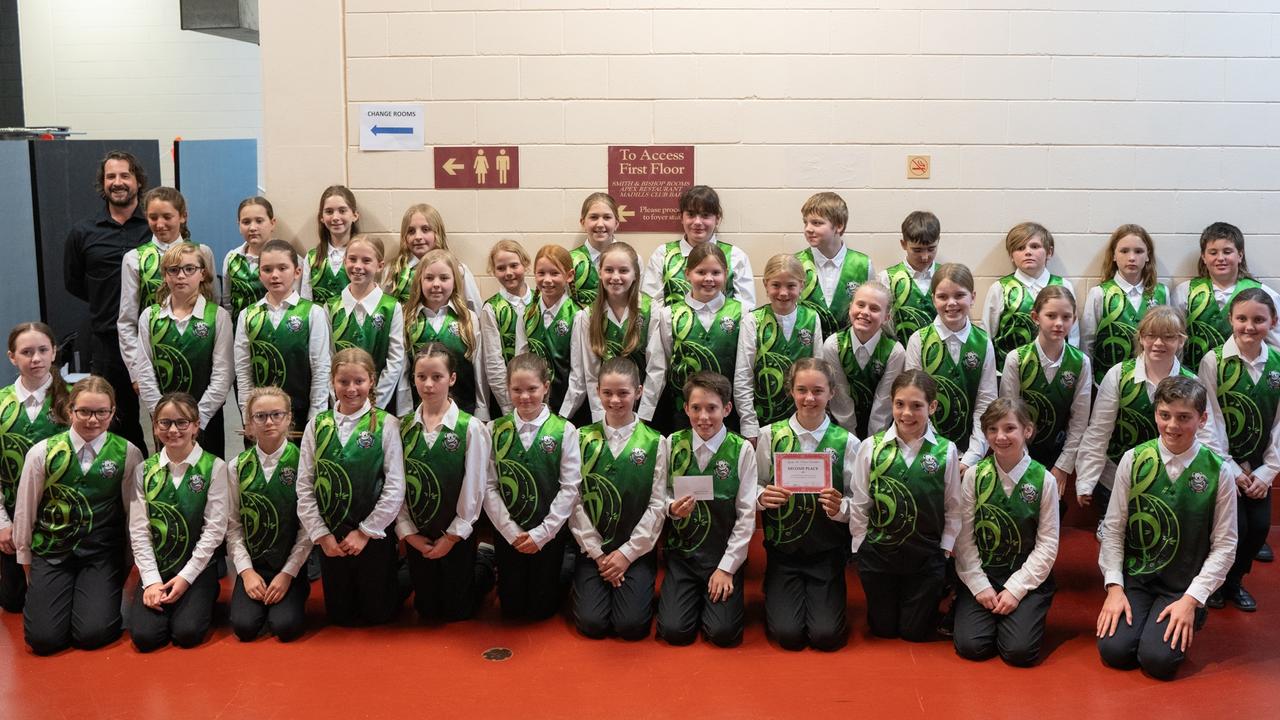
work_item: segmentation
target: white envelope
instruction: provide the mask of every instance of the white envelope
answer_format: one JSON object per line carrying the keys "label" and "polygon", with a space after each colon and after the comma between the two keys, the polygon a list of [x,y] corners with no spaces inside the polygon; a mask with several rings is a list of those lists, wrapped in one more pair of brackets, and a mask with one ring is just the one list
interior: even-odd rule
{"label": "white envelope", "polygon": [[686,496],[692,496],[695,500],[704,501],[714,500],[714,492],[713,477],[709,475],[682,475],[673,477],[674,497],[678,500]]}

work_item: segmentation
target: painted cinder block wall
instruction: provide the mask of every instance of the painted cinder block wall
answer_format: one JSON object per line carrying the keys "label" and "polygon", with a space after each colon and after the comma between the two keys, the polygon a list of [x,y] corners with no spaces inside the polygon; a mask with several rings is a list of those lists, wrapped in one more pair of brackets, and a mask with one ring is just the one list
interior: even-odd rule
{"label": "painted cinder block wall", "polygon": [[[944,230],[940,258],[969,263],[978,279],[978,295],[1009,268],[1002,241],[1010,225],[1031,218],[1051,228],[1059,246],[1050,268],[1073,279],[1081,297],[1095,282],[1108,233],[1124,221],[1144,224],[1157,239],[1160,277],[1167,283],[1193,275],[1199,230],[1219,218],[1243,227],[1254,273],[1277,285],[1280,228],[1280,6],[1265,1],[1207,2],[992,0],[964,4],[942,0],[772,0],[609,0],[274,0],[261,6],[266,188],[281,214],[281,235],[312,246],[317,199],[323,185],[344,181],[358,194],[364,231],[381,235],[393,250],[401,213],[410,203],[426,201],[442,209],[451,244],[491,293],[497,286],[485,273],[487,250],[499,237],[515,238],[532,252],[543,243],[579,244],[578,209],[585,195],[605,187],[608,144],[694,144],[697,181],[719,189],[726,209],[722,237],[747,249],[758,274],[771,253],[804,247],[799,207],[815,190],[837,190],[851,206],[848,240],[882,268],[899,260],[898,226],[908,211],[928,208],[940,216]],[[514,191],[433,190],[432,153],[360,153],[356,143],[358,102],[425,102],[427,145],[519,144],[522,188]],[[932,155],[932,179],[906,180],[906,155]],[[672,235],[621,234],[645,255]]]}

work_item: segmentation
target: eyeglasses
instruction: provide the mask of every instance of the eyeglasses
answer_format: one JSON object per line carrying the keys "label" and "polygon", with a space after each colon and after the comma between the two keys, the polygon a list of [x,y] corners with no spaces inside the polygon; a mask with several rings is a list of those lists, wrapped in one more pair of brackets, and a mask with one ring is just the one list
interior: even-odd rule
{"label": "eyeglasses", "polygon": [[258,412],[252,413],[251,417],[253,421],[260,424],[264,424],[268,422],[275,423],[280,422],[290,414],[285,411],[273,411],[269,412]]}
{"label": "eyeglasses", "polygon": [[180,275],[189,277],[204,269],[203,265],[198,265],[189,264],[178,266],[169,266],[165,268],[166,275],[175,277]]}
{"label": "eyeglasses", "polygon": [[1159,340],[1168,345],[1176,343],[1183,339],[1183,336],[1179,334],[1143,334],[1142,337],[1152,342]]}
{"label": "eyeglasses", "polygon": [[101,421],[107,420],[113,414],[113,409],[98,409],[76,408],[72,411],[79,420],[88,420],[91,418],[95,418]]}
{"label": "eyeglasses", "polygon": [[168,430],[175,427],[180,431],[185,431],[192,425],[192,421],[185,419],[158,419],[155,424],[162,430]]}

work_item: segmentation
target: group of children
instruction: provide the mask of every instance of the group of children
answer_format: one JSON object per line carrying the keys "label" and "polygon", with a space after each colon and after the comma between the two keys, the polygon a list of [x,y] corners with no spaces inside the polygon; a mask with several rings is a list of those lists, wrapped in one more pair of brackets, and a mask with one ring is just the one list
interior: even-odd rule
{"label": "group of children", "polygon": [[[849,209],[836,193],[817,193],[802,206],[806,250],[769,257],[762,276],[768,302],[757,307],[748,256],[715,234],[724,212],[714,189],[694,185],[680,199],[684,236],[655,250],[643,271],[635,248],[615,239],[619,208],[604,192],[583,202],[581,247],[543,246],[532,257],[510,239],[493,245],[488,268],[501,289],[483,300],[471,271],[450,252],[439,212],[416,204],[403,214],[400,253],[388,269],[381,242],[359,233],[356,198],[337,185],[320,197],[318,246],[302,257],[272,234],[275,217],[266,198],[247,198],[238,209],[243,244],[226,256],[217,294],[209,248],[188,242],[181,194],[159,187],[143,200],[154,238],[125,257],[120,322],[124,355],[151,415],[158,452],[150,458],[106,430],[115,404],[110,386],[94,376],[67,390],[54,364],[52,332],[40,322],[20,325],[9,336],[9,356],[21,378],[0,393],[2,607],[25,610],[26,639],[36,653],[102,645],[120,634],[120,597],[130,551],[140,574],[128,623],[138,649],[199,644],[207,632],[218,583],[211,561],[224,543],[236,576],[230,619],[237,636],[250,641],[266,627],[283,641],[300,635],[309,584],[301,573],[314,543],[320,551],[326,614],[339,625],[384,624],[402,604],[395,571],[402,539],[417,610],[423,618],[470,618],[495,581],[504,616],[540,619],[554,615],[571,585],[574,622],[584,636],[646,637],[653,620],[659,541],[666,568],[656,607],[657,634],[670,643],[737,644],[744,630],[743,570],[758,512],[768,559],[764,583],[767,630],[783,648],[838,649],[847,639],[845,567],[854,553],[873,635],[924,641],[937,629],[939,600],[955,590],[954,643],[959,655],[1029,665],[1039,659],[1068,484],[1080,505],[1097,505],[1106,601],[1097,623],[1103,661],[1169,678],[1182,660],[1201,605],[1255,607],[1242,582],[1270,524],[1269,484],[1280,469],[1280,361],[1275,294],[1248,275],[1240,230],[1217,222],[1202,234],[1200,276],[1170,292],[1156,281],[1153,241],[1139,225],[1117,228],[1079,321],[1071,283],[1047,270],[1054,236],[1035,222],[1015,225],[1005,242],[1015,270],[991,286],[979,328],[970,319],[976,288],[966,265],[935,262],[941,227],[931,212],[912,212],[901,225],[904,261],[877,274],[868,257],[844,244]],[[777,469],[793,453],[828,455],[826,487],[797,489]],[[222,408],[234,384],[250,448],[223,461]],[[482,507],[494,531],[492,560],[477,538]]]}

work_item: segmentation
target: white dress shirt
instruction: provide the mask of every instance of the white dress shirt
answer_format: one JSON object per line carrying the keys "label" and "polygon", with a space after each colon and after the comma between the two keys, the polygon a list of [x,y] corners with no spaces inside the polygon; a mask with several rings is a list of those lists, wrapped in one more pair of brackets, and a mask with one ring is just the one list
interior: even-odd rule
{"label": "white dress shirt", "polygon": [[[818,286],[826,305],[830,306],[838,285],[843,267],[849,248],[841,241],[839,248],[834,256],[829,258],[818,248],[810,246],[807,250],[814,264],[818,282]],[[869,279],[877,276],[873,264],[868,257],[867,271],[866,275]]]}
{"label": "white dress shirt", "polygon": [[[1064,446],[1053,466],[1067,474],[1074,472],[1077,454],[1089,420],[1092,394],[1092,372],[1090,359],[1086,353],[1074,388]],[[1002,375],[999,382],[1001,397],[1021,398],[1021,372],[1017,349],[1007,354]],[[1047,381],[1052,382],[1060,369],[1065,351],[1065,346],[1056,359],[1048,358],[1038,336],[1034,344]]]}
{"label": "white dress shirt", "polygon": [[[754,313],[745,313],[739,326],[733,386],[734,399],[740,419],[740,434],[747,438],[756,438],[760,432],[760,425],[754,405],[756,376],[754,367],[757,358],[758,322]],[[798,305],[785,315],[775,315],[784,338],[789,342],[794,334],[798,315]],[[809,349],[810,356],[819,357],[823,344],[822,325],[819,318],[815,323]]]}
{"label": "white dress shirt", "polygon": [[[841,477],[840,489],[843,495],[839,512],[834,516],[827,516],[838,522],[848,523],[850,511],[854,461],[860,441],[852,432],[848,432],[844,452],[844,461],[842,465],[832,467],[833,483],[837,480],[834,475],[838,473]],[[765,511],[759,499],[768,485],[775,484],[774,459],[771,445],[772,439],[771,424],[760,427],[760,435],[756,447],[756,459],[757,471],[756,510]],[[798,452],[813,453],[830,427],[830,420],[825,417],[820,425],[812,431],[805,429],[794,413],[787,422],[799,443]],[[826,516],[826,511],[819,506],[819,511]]]}
{"label": "white dress shirt", "polygon": [[[380,495],[371,511],[357,526],[369,538],[380,539],[386,536],[385,531],[396,519],[404,500],[405,491],[404,466],[398,419],[388,414],[381,420],[379,429],[382,435],[383,463],[383,483]],[[333,533],[321,516],[314,491],[317,458],[316,454],[315,417],[311,418],[305,428],[301,445],[297,484],[298,514],[301,522],[313,542]],[[363,406],[353,414],[347,415],[335,410],[333,415],[336,427],[338,442],[345,445],[361,418],[372,409],[367,399]],[[340,542],[344,539],[335,537]]]}
{"label": "white dress shirt", "polygon": [[[916,270],[908,260],[904,258],[904,263],[914,282],[919,291],[929,296],[933,276],[939,264],[936,262],[930,263],[926,269],[922,270]],[[879,281],[886,287],[891,287],[891,280],[889,276],[888,269],[879,272],[878,277]]]}
{"label": "white dress shirt", "polygon": [[[481,314],[472,312],[470,316],[474,345],[472,351],[472,363],[475,379],[475,410],[472,415],[483,422],[487,422],[492,412],[488,405],[488,391],[491,383],[487,365],[487,341],[481,325]],[[395,393],[398,408],[409,408],[412,403],[412,390],[414,382],[413,354],[406,351],[406,359],[403,364],[403,371]],[[446,305],[434,311],[425,306],[420,306],[418,311],[438,334],[450,308]],[[501,381],[492,383],[495,393],[499,385],[505,386],[505,378]],[[497,359],[501,360],[501,348]],[[401,311],[398,305],[397,312]]]}
{"label": "white dress shirt", "polygon": [[[1216,444],[1211,447],[1225,459],[1234,477],[1241,475],[1243,470],[1236,460],[1231,456],[1225,416],[1218,400],[1217,368],[1216,353],[1211,350],[1202,357],[1199,369],[1199,378],[1207,391],[1210,417],[1215,430]],[[1271,428],[1250,428],[1255,432],[1268,434],[1268,441],[1261,465],[1252,469],[1252,475],[1270,484],[1280,472],[1280,408],[1277,408]],[[1233,335],[1223,345],[1223,358],[1239,357],[1255,385],[1260,380],[1268,358],[1268,346],[1264,345],[1256,357],[1251,360],[1241,354]]]}
{"label": "white dress shirt", "polygon": [[[824,339],[819,357],[828,363],[836,376],[836,385],[832,390],[832,398],[829,405],[829,411],[839,425],[852,433],[856,431],[856,410],[849,386],[839,355],[839,333]],[[893,343],[885,370],[876,386],[868,420],[867,433],[872,435],[888,428],[892,422],[891,386],[896,378],[905,369],[906,351],[901,343]],[[864,344],[851,327],[849,331],[850,342],[859,365],[865,368],[882,337],[882,330],[877,330]]]}
{"label": "white dress shirt", "polygon": [[[1231,473],[1224,462],[1219,475],[1213,517],[1210,548],[1200,571],[1185,592],[1203,606],[1210,594],[1220,587],[1235,558],[1237,539],[1237,515],[1236,490]],[[1115,481],[1110,503],[1102,522],[1099,564],[1106,585],[1125,585],[1125,574],[1123,569],[1128,516],[1133,450],[1129,449],[1122,457],[1115,474]],[[1157,443],[1160,456],[1170,480],[1176,485],[1183,482],[1184,471],[1195,458],[1202,446],[1197,440],[1184,452],[1176,455],[1167,449],[1162,440]]]}
{"label": "white dress shirt", "polygon": [[[731,245],[731,250],[727,259],[733,276],[733,284],[735,299],[742,303],[744,315],[756,307],[755,296],[755,282],[749,258],[741,248]],[[656,300],[655,307],[664,303],[663,275],[666,245],[662,244],[655,249],[646,266],[640,291]],[[686,260],[693,247],[683,236],[678,244],[681,254]],[[718,235],[713,235],[707,242],[718,243]]]}
{"label": "white dress shirt", "polygon": [[[494,396],[500,406],[490,410],[490,415],[496,417],[510,413],[513,407],[509,398],[506,381],[506,364],[503,354],[502,340],[494,311],[485,303],[478,312],[482,353],[481,358],[476,361],[477,367],[483,366]],[[534,292],[526,287],[525,295],[515,296],[500,288],[497,294],[511,303],[516,313],[516,327],[522,326],[525,309],[533,302]]]}
{"label": "white dress shirt", "polygon": [[[989,287],[984,305],[983,326],[993,340],[998,333],[1000,317],[1004,309],[1003,291],[999,279]],[[1033,300],[1042,290],[1049,285],[1052,273],[1046,267],[1038,277],[1033,277],[1018,269],[1014,271],[1013,277],[1023,285]],[[1079,326],[1073,323],[1066,342],[1074,346],[1080,347]],[[1075,291],[1071,282],[1064,277],[1061,284],[1075,296]]]}
{"label": "white dress shirt", "polygon": [[[1080,318],[1080,349],[1090,358],[1101,321],[1103,309],[1104,293],[1102,285],[1094,285],[1089,291],[1085,303],[1084,310]],[[1117,272],[1112,279],[1123,292],[1130,306],[1136,310],[1142,310],[1147,300],[1142,296],[1145,289],[1143,283],[1130,284]],[[1152,296],[1153,303],[1158,289]]]}
{"label": "white dress shirt", "polygon": [[[669,439],[660,437],[648,505],[635,526],[628,540],[617,549],[630,563],[654,550],[665,520],[666,480],[668,472]],[[604,555],[602,538],[588,516],[579,498],[568,521],[571,531],[581,550],[595,561]],[[617,459],[630,441],[638,420],[634,415],[631,422],[619,428],[612,428],[605,421],[603,429],[611,454]]]}
{"label": "white dress shirt", "polygon": [[[1053,568],[1059,545],[1058,497],[1056,478],[1046,470],[1039,498],[1038,520],[1034,547],[1024,562],[1008,579],[1003,587],[1020,602],[1027,593],[1044,583]],[[964,474],[961,491],[962,520],[961,529],[955,544],[955,566],[958,577],[974,596],[993,587],[981,565],[981,559],[975,538],[976,492],[976,468],[970,466]],[[1024,451],[1023,458],[1007,473],[997,460],[993,463],[1004,495],[1009,497],[1021,481],[1033,460]]]}
{"label": "white dress shirt", "polygon": [[[969,446],[961,462],[970,468],[985,456],[987,448],[985,436],[981,429],[981,416],[989,405],[997,396],[998,390],[994,350],[989,337],[983,362],[979,383],[973,402],[972,422],[973,426]],[[953,362],[959,362],[960,350],[968,340],[972,324],[968,321],[960,331],[950,331],[939,316],[932,323],[944,343]],[[906,346],[904,370],[923,369],[921,357],[921,336],[917,333],[912,335]]]}
{"label": "white dress shirt", "polygon": [[[308,359],[311,368],[309,420],[328,407],[330,394],[330,346],[328,316],[323,306],[313,303],[309,313]],[[238,398],[243,416],[247,416],[247,402],[250,393],[254,387],[252,361],[245,317],[246,309],[241,314],[235,329],[234,354]],[[268,307],[268,322],[276,329],[288,310],[299,303],[301,299],[299,293],[293,292],[278,306],[271,306],[265,296],[255,304]]]}
{"label": "white dress shirt", "polygon": [[[848,506],[852,552],[857,553],[865,538],[874,501],[870,493],[870,472],[872,455],[874,451],[875,437],[871,436],[863,440],[853,460],[853,473]],[[945,551],[952,551],[962,523],[961,512],[961,497],[959,465],[955,446],[953,442],[948,448],[944,469],[944,522],[939,547]],[[931,445],[939,442],[934,429],[930,423],[923,435],[910,442],[904,441],[897,436],[896,425],[892,425],[885,433],[885,438],[897,443],[902,461],[908,469],[914,462],[926,439]]]}
{"label": "white dress shirt", "polygon": [[[541,549],[560,532],[579,499],[581,479],[581,457],[578,432],[571,422],[566,420],[562,445],[560,449],[559,488],[551,503],[548,513],[541,524],[527,531],[531,540]],[[485,511],[496,529],[508,543],[513,543],[518,536],[526,532],[514,521],[502,500],[498,484],[498,474],[495,455],[489,463],[484,504]],[[550,411],[544,404],[538,415],[530,421],[523,420],[517,413],[514,418],[518,435],[523,447],[527,450],[543,424],[550,416]],[[492,422],[488,430],[492,438]]]}
{"label": "white dress shirt", "polygon": [[[559,415],[571,418],[586,398],[594,422],[601,422],[604,418],[604,410],[597,392],[599,378],[598,374],[602,361],[592,350],[590,340],[590,321],[594,306],[580,310],[575,316],[572,330],[571,373],[568,390]],[[624,310],[622,317],[618,317],[606,304],[607,322],[624,327],[630,315],[629,310]],[[652,306],[648,331],[652,329],[656,306]],[[648,349],[647,344],[644,348],[646,356],[645,367],[638,368],[643,375],[647,368],[647,355]]]}
{"label": "white dress shirt", "polygon": [[[207,389],[198,399],[199,426],[205,429],[212,417],[224,406],[231,387],[234,358],[232,321],[226,309],[219,306],[215,318],[214,341],[211,372]],[[138,355],[139,361],[135,378],[137,382],[139,398],[149,412],[153,412],[162,395],[154,369],[154,358],[152,354],[150,322],[152,315],[152,305],[142,310],[138,327]],[[202,321],[208,302],[203,296],[198,295],[192,312],[184,318],[178,319],[172,310],[172,297],[167,298],[160,310],[161,315],[175,321],[179,333],[186,333],[192,321]]]}
{"label": "white dress shirt", "polygon": [[[1172,297],[1172,306],[1178,310],[1182,317],[1186,318],[1190,284],[1190,280],[1181,282],[1177,285]],[[1228,303],[1236,291],[1238,281],[1226,287],[1221,287],[1213,283],[1214,296],[1220,309],[1226,309]],[[1272,329],[1268,334],[1266,342],[1273,347],[1280,348],[1280,327]],[[1265,283],[1260,286],[1271,298],[1276,305],[1280,308],[1280,295]]]}
{"label": "white dress shirt", "polygon": [[[225,482],[229,489],[226,539],[227,551],[234,573],[238,575],[254,567],[240,518],[240,492],[238,476],[238,456],[225,464]],[[299,523],[294,542],[281,572],[295,578],[307,560],[313,546],[305,528]],[[258,462],[264,477],[270,481],[289,443],[282,441],[279,447],[268,454],[255,446]]]}
{"label": "white dress shirt", "polygon": [[[462,486],[455,507],[455,515],[445,531],[463,540],[470,537],[483,504],[487,469],[490,462],[490,438],[483,421],[473,416],[466,432],[466,448]],[[448,409],[437,424],[430,429],[425,424],[423,406],[419,405],[409,421],[411,427],[415,426],[422,432],[425,446],[429,448],[434,446],[441,431],[446,427],[456,427],[460,410],[456,403],[450,400]],[[406,493],[406,499],[399,511],[396,523],[396,533],[401,538],[420,533],[420,529],[413,520]]]}
{"label": "white dress shirt", "polygon": [[[326,257],[330,269],[335,273],[345,273],[344,262],[347,245],[337,246],[330,242]],[[304,254],[302,268],[301,279],[298,291],[301,297],[310,300],[314,300],[313,289],[311,279],[312,267]],[[318,247],[312,249],[318,252]]]}
{"label": "white dress shirt", "polygon": [[[755,510],[756,484],[751,480],[758,477],[755,452],[750,443],[742,442],[737,465],[739,483],[735,499],[735,522],[729,536],[725,551],[717,565],[718,569],[730,574],[736,573],[746,560],[750,540],[755,528]],[[702,472],[728,436],[728,430],[722,424],[719,430],[710,440],[703,440],[696,430],[691,430],[694,463],[690,470]],[[672,503],[677,500],[672,487],[666,487],[664,505],[668,515]]]}
{"label": "white dress shirt", "polygon": [[[138,252],[137,248],[127,251],[122,261],[120,307],[117,324],[122,359],[130,375],[131,381],[138,382],[137,367],[140,360],[138,343],[138,320],[142,309],[154,303],[154,298],[142,298]],[[215,267],[212,251],[207,245],[198,244],[205,266],[211,271]],[[149,241],[160,249],[161,259],[167,250],[183,240],[179,239],[169,244],[162,243],[153,235]],[[214,283],[213,293],[215,302],[220,301],[218,285]],[[164,281],[164,269],[160,266],[159,271],[162,285]]]}
{"label": "white dress shirt", "polygon": [[[542,327],[545,329],[550,327],[555,321],[558,314],[566,302],[570,302],[571,299],[567,290],[553,305],[547,306],[541,296],[536,301]],[[518,318],[516,327],[515,355],[531,352],[523,315]]]}
{"label": "white dress shirt", "polygon": [[[223,460],[215,458],[208,482],[199,537],[192,550],[191,557],[177,574],[189,584],[193,583],[206,568],[215,551],[223,542],[227,526],[228,512],[228,488]],[[146,469],[141,463],[135,468],[133,480],[134,491],[129,507],[129,532],[134,559],[144,588],[163,582],[155,555],[150,532],[150,521],[143,478]],[[175,489],[185,480],[187,472],[199,462],[204,452],[197,443],[186,457],[176,462],[169,457],[167,448],[161,450],[159,462],[169,468]]]}
{"label": "white dress shirt", "polygon": [[[49,390],[52,386],[53,376],[51,372],[35,390],[28,390],[20,377],[13,383],[16,400],[22,405],[29,422],[34,422],[42,408]],[[2,506],[0,506],[0,512],[3,512]]]}

